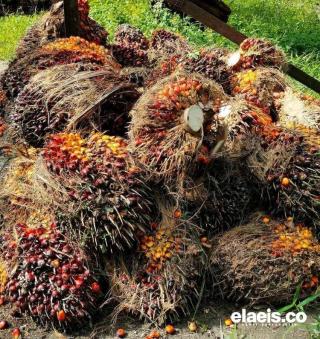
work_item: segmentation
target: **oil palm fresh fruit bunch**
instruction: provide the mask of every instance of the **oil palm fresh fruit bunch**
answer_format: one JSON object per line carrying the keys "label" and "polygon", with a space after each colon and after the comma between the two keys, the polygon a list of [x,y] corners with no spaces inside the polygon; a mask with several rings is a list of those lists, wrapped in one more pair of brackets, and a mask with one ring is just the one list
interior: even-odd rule
{"label": "oil palm fresh fruit bunch", "polygon": [[291,130],[296,131],[303,136],[305,141],[312,145],[320,146],[320,119],[319,115],[320,109],[320,104],[310,96],[306,97],[294,92],[290,87],[285,92],[278,95],[277,98],[277,105],[279,113],[279,122],[281,127]]}
{"label": "oil palm fresh fruit bunch", "polygon": [[148,234],[141,235],[139,249],[140,254],[122,260],[114,265],[109,271],[112,286],[111,296],[118,304],[113,312],[115,316],[122,313],[129,313],[153,323],[162,324],[169,320],[177,319],[181,315],[190,313],[194,306],[195,297],[199,291],[201,278],[205,270],[205,250],[196,231],[193,235],[186,225],[181,226],[180,211],[167,209],[160,223],[153,223],[153,231]]}
{"label": "oil palm fresh fruit bunch", "polygon": [[3,89],[7,91],[8,98],[15,99],[28,82],[32,76],[36,74],[41,70],[47,69],[59,65],[66,64],[79,63],[83,64],[88,63],[102,66],[104,65],[117,68],[120,67],[111,56],[107,50],[100,46],[78,37],[70,37],[72,38],[60,39],[55,42],[47,44],[28,55],[22,58],[14,60],[2,77],[2,81]]}
{"label": "oil palm fresh fruit bunch", "polygon": [[124,25],[120,25],[115,35],[115,40],[114,44],[110,46],[110,48],[114,57],[121,65],[126,66],[139,67],[148,65],[148,56],[147,52],[149,48],[149,42],[140,30],[131,26],[127,24],[122,24]]}
{"label": "oil palm fresh fruit bunch", "polygon": [[284,91],[286,87],[283,75],[279,71],[265,68],[259,68],[253,70],[251,69],[242,71],[238,73],[235,73],[231,80],[231,92],[233,96],[237,95],[244,98],[247,102],[260,108],[271,116],[276,122],[278,118],[278,113],[276,109],[274,94]]}
{"label": "oil palm fresh fruit bunch", "polygon": [[134,164],[127,150],[127,142],[121,138],[95,133],[84,139],[79,134],[63,133],[51,136],[43,151],[43,157],[51,173],[55,174],[56,180],[62,184],[70,195],[70,204],[76,206],[73,211],[65,214],[61,213],[61,219],[65,227],[72,230],[78,234],[83,235],[102,252],[112,252],[132,246],[135,242],[137,229],[143,230],[148,228],[150,224],[150,218],[153,214],[154,201],[150,190],[144,183],[143,174]]}
{"label": "oil palm fresh fruit bunch", "polygon": [[[269,147],[267,157],[269,156],[269,166],[265,166],[265,178],[267,185],[266,196],[269,202],[270,208],[273,213],[288,216],[293,216],[299,220],[304,220],[314,224],[319,232],[319,206],[320,188],[319,184],[320,172],[320,167],[319,148],[305,143],[302,136],[300,141],[292,138],[290,139],[278,140],[276,144]],[[275,149],[277,154],[270,155]],[[286,138],[290,136],[288,132]]]}
{"label": "oil palm fresh fruit bunch", "polygon": [[242,69],[252,69],[257,67],[261,67],[284,68],[286,64],[286,60],[284,52],[270,42],[266,40],[257,38],[246,38],[241,44],[238,52],[234,53],[230,55],[228,63],[234,70],[238,71]]}
{"label": "oil palm fresh fruit bunch", "polygon": [[180,35],[164,29],[158,29],[153,32],[150,43],[150,48],[153,50],[168,56],[168,55],[177,54],[182,55],[190,51],[190,47],[184,37],[180,36]]}
{"label": "oil palm fresh fruit bunch", "polygon": [[[56,39],[65,37],[65,27],[64,16],[63,1],[59,1],[52,6],[49,12],[42,17],[38,22],[31,27],[21,41],[17,49],[17,58],[21,58],[31,53],[40,46]],[[79,0],[78,5],[80,20],[80,36],[85,39],[91,42],[94,42],[100,45],[106,45],[108,34],[103,27],[89,17],[89,8],[88,1]]]}
{"label": "oil palm fresh fruit bunch", "polygon": [[[210,136],[213,140],[219,132],[218,121],[214,122],[214,113],[219,111],[225,96],[221,87],[197,74],[187,75],[183,73],[177,73],[160,81],[143,95],[139,100],[131,113],[132,118],[130,136],[130,147],[135,159],[139,165],[149,172],[154,180],[177,180],[175,175],[185,173],[192,163],[209,163],[210,149],[216,145],[209,144],[203,145],[205,140],[207,143],[206,127],[211,125]],[[201,160],[197,159],[198,152],[201,148]]]}
{"label": "oil palm fresh fruit bunch", "polygon": [[251,212],[255,209],[258,193],[252,180],[250,180],[241,165],[239,166],[238,162],[227,160],[223,159],[216,159],[213,164],[202,179],[202,182],[195,182],[194,189],[199,189],[200,184],[202,187],[201,194],[192,195],[193,190],[189,189],[185,197],[192,197],[187,200],[188,210],[192,211],[191,216],[197,211],[199,212],[195,220],[206,231],[207,235],[211,235],[228,230],[241,224],[246,221]]}
{"label": "oil palm fresh fruit bunch", "polygon": [[40,72],[31,79],[29,83],[18,96],[14,108],[11,113],[11,119],[14,123],[15,131],[17,135],[24,139],[27,143],[36,147],[42,146],[47,135],[64,130],[66,128],[77,128],[88,131],[95,129],[114,135],[126,136],[129,119],[128,113],[140,95],[135,86],[119,74],[118,70],[107,66],[101,67],[94,64],[82,64],[82,63],[57,66]]}
{"label": "oil palm fresh fruit bunch", "polygon": [[213,250],[211,255],[212,273],[215,281],[212,290],[216,293],[221,293],[224,298],[236,302],[244,302],[251,305],[256,304],[267,304],[275,306],[282,306],[290,303],[298,288],[302,285],[302,291],[298,297],[302,299],[314,293],[319,285],[320,269],[320,252],[319,243],[308,227],[293,222],[291,217],[287,220],[271,220],[268,216],[260,217],[254,216],[250,223],[233,229],[218,237],[213,242]]}
{"label": "oil palm fresh fruit bunch", "polygon": [[91,319],[92,315],[96,312],[101,291],[100,285],[91,272],[85,255],[81,250],[74,247],[72,243],[60,232],[54,223],[49,230],[42,227],[29,229],[27,225],[19,224],[16,228],[17,239],[5,240],[3,247],[15,240],[18,253],[18,265],[16,269],[10,276],[6,288],[6,294],[9,301],[14,305],[16,313],[22,314],[26,313],[42,325],[49,326],[66,330],[81,326]]}
{"label": "oil palm fresh fruit bunch", "polygon": [[200,51],[199,55],[192,57],[191,56],[187,57],[182,67],[184,67],[188,70],[192,72],[196,72],[201,74],[205,77],[214,81],[222,85],[226,92],[230,93],[230,83],[229,83],[232,72],[231,71],[227,64],[227,59],[228,51],[224,49],[217,48],[213,49],[204,50]]}

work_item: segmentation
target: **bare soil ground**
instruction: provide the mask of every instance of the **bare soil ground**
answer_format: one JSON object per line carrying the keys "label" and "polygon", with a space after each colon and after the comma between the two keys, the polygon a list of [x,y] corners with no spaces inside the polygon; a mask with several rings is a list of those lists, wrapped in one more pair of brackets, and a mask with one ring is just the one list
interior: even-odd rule
{"label": "bare soil ground", "polygon": [[[310,338],[310,335],[305,329],[296,327],[268,326],[246,326],[242,325],[237,328],[227,328],[224,324],[224,320],[228,318],[232,312],[236,310],[231,304],[222,304],[218,305],[214,303],[202,307],[195,318],[199,326],[199,333],[190,333],[188,330],[188,319],[176,324],[177,334],[170,337],[175,338],[191,339],[202,338],[212,338],[221,339],[225,338],[250,339],[277,339],[286,338],[305,339]],[[13,328],[19,327],[22,333],[22,339],[91,339],[89,338],[104,339],[115,338],[116,329],[121,327],[125,329],[127,333],[127,338],[145,338],[153,328],[148,325],[131,318],[119,318],[117,324],[110,326],[110,318],[107,318],[94,328],[83,330],[77,334],[71,335],[61,334],[55,331],[47,331],[37,326],[30,317],[14,318],[11,314],[11,310],[7,305],[0,308],[0,320],[5,320],[9,322],[10,328],[6,330],[0,331],[0,339],[12,339],[11,332]],[[315,315],[311,312],[308,316],[308,322],[312,322]],[[158,330],[162,334],[162,338],[168,338],[163,332],[163,328]],[[267,307],[259,309],[264,311]]]}

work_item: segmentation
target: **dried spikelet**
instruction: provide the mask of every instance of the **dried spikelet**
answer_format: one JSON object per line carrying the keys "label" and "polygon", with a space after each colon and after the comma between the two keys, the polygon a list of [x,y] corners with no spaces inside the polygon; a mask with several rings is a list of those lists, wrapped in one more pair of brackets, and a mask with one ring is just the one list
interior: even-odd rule
{"label": "dried spikelet", "polygon": [[[197,74],[177,73],[160,81],[142,96],[131,113],[132,118],[130,134],[130,148],[138,164],[151,175],[155,181],[177,179],[172,175],[185,173],[192,163],[207,164],[209,155],[216,142],[220,131],[218,123],[214,121],[214,113],[218,111],[222,102],[226,97],[221,87]],[[206,130],[209,125],[210,131]]]}
{"label": "dried spikelet", "polygon": [[282,127],[291,130],[296,131],[303,135],[305,140],[311,145],[316,145],[320,148],[320,105],[318,105],[314,102],[303,99],[299,94],[294,92],[291,88],[288,88],[278,100],[279,114],[279,122]]}
{"label": "dried spikelet", "polygon": [[0,259],[0,294],[2,294],[4,292],[6,284],[7,284],[8,277],[8,273],[7,268],[4,262]]}
{"label": "dried spikelet", "polygon": [[132,84],[128,82],[126,78],[120,76],[118,70],[111,67],[97,68],[93,65],[80,65],[75,64],[69,65],[57,66],[45,71],[39,72],[18,96],[12,119],[16,124],[21,135],[29,144],[37,147],[43,145],[46,135],[76,127],[89,131],[94,128],[112,135],[125,135],[129,119],[128,112],[140,95]]}
{"label": "dried spikelet", "polygon": [[162,205],[162,221],[158,224],[154,224],[154,232],[141,237],[139,256],[130,257],[114,263],[113,267],[108,266],[108,270],[111,277],[111,298],[119,303],[113,313],[115,320],[120,313],[128,313],[153,323],[162,324],[168,320],[176,319],[180,316],[190,314],[191,310],[195,308],[196,300],[200,293],[201,279],[205,269],[206,255],[204,250],[195,230],[191,231],[181,220],[174,218],[175,210],[173,206],[164,208]]}
{"label": "dried spikelet", "polygon": [[272,221],[268,218],[254,217],[250,223],[236,228],[216,238],[213,247],[211,259],[214,282],[213,290],[215,294],[220,292],[223,298],[237,302],[242,302],[248,304],[270,304],[275,306],[284,305],[290,303],[298,287],[302,284],[302,293],[300,297],[304,298],[312,293],[317,289],[320,276],[320,245],[308,228],[302,225],[294,224],[290,221]]}

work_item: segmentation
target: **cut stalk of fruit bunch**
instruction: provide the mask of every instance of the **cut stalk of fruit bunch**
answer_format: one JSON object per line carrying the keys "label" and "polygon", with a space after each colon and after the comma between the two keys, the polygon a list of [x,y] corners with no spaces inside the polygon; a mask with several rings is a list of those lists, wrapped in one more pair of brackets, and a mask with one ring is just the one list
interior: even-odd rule
{"label": "cut stalk of fruit bunch", "polygon": [[17,260],[18,264],[15,270],[11,273],[6,288],[7,299],[15,308],[15,312],[21,314],[28,314],[42,325],[53,326],[64,330],[82,326],[90,320],[98,305],[99,295],[92,290],[92,284],[97,283],[88,266],[87,259],[82,251],[74,247],[57,228],[54,223],[47,231],[43,227],[30,229],[27,225],[20,224],[16,226],[17,240],[13,239],[8,234],[2,245],[6,247],[8,243],[14,242],[19,254]]}
{"label": "cut stalk of fruit bunch", "polygon": [[11,117],[21,135],[28,143],[37,147],[42,146],[48,134],[76,127],[89,132],[93,128],[114,135],[125,136],[129,119],[129,111],[140,95],[133,84],[129,83],[127,79],[121,76],[117,70],[111,67],[97,67],[91,64],[71,64],[54,67],[38,73],[23,90],[17,98],[15,107]]}
{"label": "cut stalk of fruit bunch", "polygon": [[[130,146],[135,158],[141,166],[149,172],[155,180],[171,179],[174,173],[185,173],[192,163],[198,163],[197,154],[200,149],[204,151],[202,164],[208,163],[210,150],[215,144],[215,136],[220,132],[219,126],[213,115],[218,112],[225,96],[219,85],[205,79],[197,74],[187,75],[183,73],[178,73],[166,78],[159,82],[144,94],[133,109],[130,138]],[[208,134],[206,128],[209,124],[212,128]]]}
{"label": "cut stalk of fruit bunch", "polygon": [[[93,246],[97,247],[102,252],[113,252],[117,250],[132,246],[136,238],[135,233],[138,228],[142,230],[148,227],[150,218],[153,214],[154,201],[150,190],[144,182],[142,173],[134,164],[127,150],[127,142],[121,138],[95,133],[86,138],[82,138],[79,134],[65,133],[51,136],[43,151],[43,157],[49,169],[55,177],[65,188],[69,194],[71,203],[79,205],[70,213],[61,215],[63,227],[70,228],[77,235],[89,237]],[[70,181],[70,177],[75,179]]]}
{"label": "cut stalk of fruit bunch", "polygon": [[302,293],[299,297],[303,299],[312,294],[317,289],[320,272],[320,246],[314,235],[308,227],[293,222],[291,217],[287,220],[270,220],[267,224],[261,221],[265,218],[254,216],[251,222],[225,233],[222,237],[216,238],[211,258],[213,275],[215,280],[213,290],[215,294],[221,292],[223,297],[228,300],[245,302],[251,305],[265,303],[274,306],[282,306],[290,303],[298,287],[303,283]]}
{"label": "cut stalk of fruit bunch", "polygon": [[129,66],[134,67],[148,66],[148,55],[147,51],[149,48],[149,42],[140,30],[131,26],[127,24],[123,24],[125,25],[120,25],[115,35],[115,40],[114,44],[110,46],[110,50],[111,50],[114,57],[121,65],[129,67]]}

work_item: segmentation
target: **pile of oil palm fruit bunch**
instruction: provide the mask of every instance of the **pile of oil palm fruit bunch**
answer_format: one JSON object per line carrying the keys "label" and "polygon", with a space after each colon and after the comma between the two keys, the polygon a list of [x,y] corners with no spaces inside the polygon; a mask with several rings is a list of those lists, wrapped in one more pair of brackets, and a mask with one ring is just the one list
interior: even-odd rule
{"label": "pile of oil palm fruit bunch", "polygon": [[[113,42],[106,42],[107,33],[88,17],[89,9],[87,2],[82,0],[80,8],[83,31],[82,37],[63,38],[61,4],[55,4],[40,24],[36,24],[22,41],[17,56],[1,79],[0,157],[6,160],[0,171],[0,296],[2,301],[11,305],[15,314],[31,316],[39,325],[70,332],[94,321],[103,312],[115,318],[121,314],[129,314],[153,324],[163,324],[194,312],[203,298],[224,299],[252,305],[262,303],[277,306],[290,302],[298,286],[302,286],[301,298],[312,295],[320,285],[320,102],[291,88],[283,72],[287,64],[282,50],[262,39],[246,39],[237,52],[216,48],[203,49],[197,54],[182,36],[162,29],[155,31],[149,39],[139,30],[126,24],[119,27]],[[33,49],[22,48],[31,36]]]}

